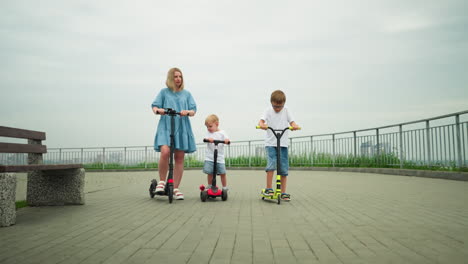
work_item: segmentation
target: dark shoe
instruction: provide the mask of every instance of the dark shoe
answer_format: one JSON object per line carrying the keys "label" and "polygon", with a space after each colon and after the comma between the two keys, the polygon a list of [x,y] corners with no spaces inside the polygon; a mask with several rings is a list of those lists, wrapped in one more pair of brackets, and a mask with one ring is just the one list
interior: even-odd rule
{"label": "dark shoe", "polygon": [[265,189],[265,190],[263,194],[263,195],[268,196],[273,196],[274,194],[274,193],[273,189],[269,188]]}
{"label": "dark shoe", "polygon": [[290,195],[291,194],[283,193],[281,195],[281,199],[284,201],[290,201],[291,200]]}

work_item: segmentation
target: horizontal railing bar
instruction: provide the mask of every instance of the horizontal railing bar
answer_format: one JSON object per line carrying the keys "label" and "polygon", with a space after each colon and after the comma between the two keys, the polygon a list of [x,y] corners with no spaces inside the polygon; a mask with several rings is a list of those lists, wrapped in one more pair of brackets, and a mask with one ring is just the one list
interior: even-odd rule
{"label": "horizontal railing bar", "polygon": [[308,136],[292,137],[290,138],[306,138],[311,136],[315,137],[328,136],[344,134],[351,134],[356,132],[360,132],[371,131],[378,129],[383,129],[396,127],[408,125],[413,124],[422,123],[427,121],[431,121],[445,118],[452,117],[457,115],[468,114],[468,110],[464,111],[463,111],[445,115],[435,117],[431,118],[414,121],[406,122],[397,124],[371,128],[356,130],[352,130],[350,131],[333,133],[321,134],[312,135]]}
{"label": "horizontal railing bar", "polygon": [[[408,125],[413,124],[422,123],[428,121],[436,120],[451,117],[458,115],[468,114],[468,110],[453,113],[420,120],[401,123],[390,125],[365,129],[353,130],[342,132],[319,134],[310,135],[306,136],[290,137],[290,139],[295,139],[315,137],[320,137],[337,135],[346,134],[351,134],[359,132],[364,132],[396,127]],[[65,148],[49,148],[50,150],[55,149],[102,149],[102,147],[69,147]],[[254,142],[258,141],[259,142],[263,141],[263,139],[255,139],[253,140],[230,141],[233,143],[243,143]],[[136,148],[147,147],[149,146],[124,146],[127,148]],[[124,148],[118,146],[116,147],[105,147],[106,149],[119,148]],[[200,142],[199,145],[204,143]],[[393,133],[398,133],[397,131]]]}

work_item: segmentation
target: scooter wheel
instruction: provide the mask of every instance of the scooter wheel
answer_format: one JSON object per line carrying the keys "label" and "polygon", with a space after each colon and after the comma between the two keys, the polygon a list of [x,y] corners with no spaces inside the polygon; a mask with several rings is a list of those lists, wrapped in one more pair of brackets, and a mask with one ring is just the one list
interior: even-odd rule
{"label": "scooter wheel", "polygon": [[168,185],[167,192],[169,200],[169,203],[172,203],[173,199],[173,186],[170,185],[169,187]]}
{"label": "scooter wheel", "polygon": [[262,200],[265,200],[265,197],[262,197]]}
{"label": "scooter wheel", "polygon": [[279,196],[278,194],[277,200],[277,204],[280,204],[281,200],[280,194]]}
{"label": "scooter wheel", "polygon": [[157,186],[157,182],[154,178],[151,182],[150,188],[149,189],[149,193],[151,198],[154,198],[155,194],[156,184]]}
{"label": "scooter wheel", "polygon": [[226,201],[228,198],[228,194],[227,190],[222,190],[222,196],[221,194],[222,201]]}
{"label": "scooter wheel", "polygon": [[207,191],[202,191],[200,194],[201,201],[204,202],[206,201],[208,196]]}

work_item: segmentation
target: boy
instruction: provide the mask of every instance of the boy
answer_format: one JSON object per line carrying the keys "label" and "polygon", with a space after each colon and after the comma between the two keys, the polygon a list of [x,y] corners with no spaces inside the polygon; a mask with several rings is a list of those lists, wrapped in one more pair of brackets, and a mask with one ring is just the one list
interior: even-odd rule
{"label": "boy", "polygon": [[266,187],[264,195],[272,196],[274,193],[272,186],[273,174],[276,168],[276,163],[277,151],[281,151],[281,158],[280,162],[281,169],[278,173],[281,177],[281,199],[287,201],[291,201],[290,194],[286,193],[288,169],[289,168],[288,159],[288,131],[286,130],[280,141],[280,150],[277,149],[277,139],[271,130],[266,130],[270,127],[274,129],[282,129],[291,126],[293,130],[301,129],[295,122],[289,110],[284,105],[286,101],[286,95],[280,90],[276,90],[271,95],[271,99],[270,99],[272,107],[270,107],[265,111],[258,124],[259,127],[267,131],[265,142],[265,150],[267,155],[266,178]]}
{"label": "boy", "polygon": [[[229,138],[225,131],[219,129],[219,120],[216,115],[212,114],[206,118],[205,122],[208,132],[205,138],[212,142],[215,140],[224,140],[225,144],[229,144]],[[205,158],[203,170],[207,175],[208,186],[205,188],[207,189],[211,188],[212,181],[213,177],[214,155],[214,150],[215,146],[211,143],[207,143],[206,153]],[[225,166],[224,151],[224,144],[218,144],[217,165],[217,172],[221,177],[222,186],[222,190],[227,191],[226,170]]]}

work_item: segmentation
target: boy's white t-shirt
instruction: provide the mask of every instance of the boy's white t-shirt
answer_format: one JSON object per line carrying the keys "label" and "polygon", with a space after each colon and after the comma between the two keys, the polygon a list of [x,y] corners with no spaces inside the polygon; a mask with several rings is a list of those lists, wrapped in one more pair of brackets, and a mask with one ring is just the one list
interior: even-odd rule
{"label": "boy's white t-shirt", "polygon": [[[222,140],[229,139],[229,138],[227,134],[224,130],[220,130],[213,133],[208,132],[205,137],[206,138],[212,138],[215,140]],[[205,158],[206,161],[213,161],[214,163],[214,154],[215,144],[213,143],[207,143]],[[224,144],[219,143],[218,146],[217,163],[225,163],[224,152]]]}
{"label": "boy's white t-shirt", "polygon": [[[279,113],[275,112],[273,108],[269,107],[264,113],[261,119],[265,121],[268,126],[274,129],[283,129],[290,126],[290,123],[294,121],[293,117],[287,107],[284,107]],[[265,146],[272,146],[277,147],[277,138],[269,128],[266,133],[265,142]],[[280,143],[280,147],[288,147],[289,144],[288,135],[289,130],[286,130],[281,138]]]}

